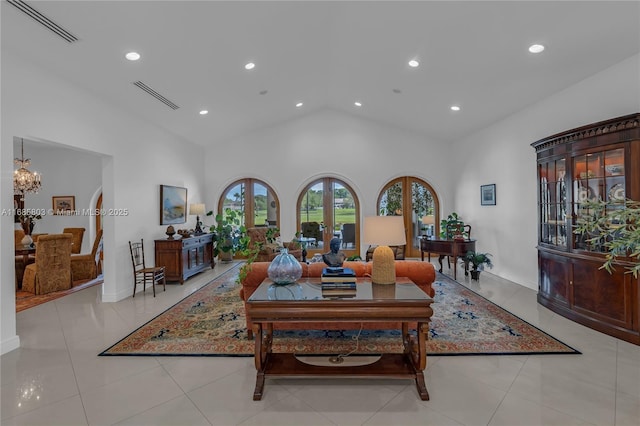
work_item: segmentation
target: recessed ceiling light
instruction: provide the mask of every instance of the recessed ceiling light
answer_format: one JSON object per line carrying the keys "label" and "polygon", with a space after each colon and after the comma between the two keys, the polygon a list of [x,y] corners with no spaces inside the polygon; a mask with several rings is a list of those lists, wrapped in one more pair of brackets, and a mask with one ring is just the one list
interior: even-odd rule
{"label": "recessed ceiling light", "polygon": [[543,45],[537,44],[533,44],[528,48],[529,52],[534,53],[539,53],[543,51],[544,51],[545,47]]}
{"label": "recessed ceiling light", "polygon": [[299,102],[296,104],[296,108],[297,107],[299,108],[303,106],[303,102]]}
{"label": "recessed ceiling light", "polygon": [[417,60],[413,59],[409,61],[408,64],[410,67],[415,68],[419,66],[419,62]]}
{"label": "recessed ceiling light", "polygon": [[255,63],[251,62],[248,63],[244,66],[246,70],[251,70],[255,68]]}
{"label": "recessed ceiling light", "polygon": [[357,107],[361,107],[362,105],[362,103],[358,101],[354,102],[354,105]]}
{"label": "recessed ceiling light", "polygon": [[208,110],[201,110],[199,113],[200,115],[204,115],[208,114]]}
{"label": "recessed ceiling light", "polygon": [[460,109],[460,106],[454,105],[449,108],[453,111],[460,111],[461,107]]}
{"label": "recessed ceiling light", "polygon": [[125,54],[126,59],[127,59],[131,61],[135,61],[140,59],[140,54],[136,52],[129,52]]}

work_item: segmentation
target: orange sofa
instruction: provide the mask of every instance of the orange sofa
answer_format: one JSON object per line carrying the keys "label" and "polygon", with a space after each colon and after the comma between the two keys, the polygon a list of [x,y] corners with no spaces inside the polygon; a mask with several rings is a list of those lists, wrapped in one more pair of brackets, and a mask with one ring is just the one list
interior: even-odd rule
{"label": "orange sofa", "polygon": [[[431,284],[435,281],[435,268],[431,263],[411,260],[400,260],[395,262],[396,276],[409,278],[428,295],[432,297],[436,294]],[[251,269],[241,283],[240,295],[245,304],[245,313],[247,312],[246,301],[257,288],[267,277],[267,270],[270,262],[254,262],[250,265]],[[356,329],[360,327],[360,323],[300,323],[286,326],[287,329]],[[343,266],[354,270],[357,277],[363,277],[371,274],[372,262],[346,261]],[[320,277],[323,269],[326,265],[322,263],[301,263],[303,271],[302,277]],[[363,328],[372,329],[400,329],[400,323],[387,322],[381,323],[373,322],[364,324]],[[248,337],[253,338],[251,317],[247,313],[246,318]],[[274,329],[284,328],[278,324],[274,324]]]}

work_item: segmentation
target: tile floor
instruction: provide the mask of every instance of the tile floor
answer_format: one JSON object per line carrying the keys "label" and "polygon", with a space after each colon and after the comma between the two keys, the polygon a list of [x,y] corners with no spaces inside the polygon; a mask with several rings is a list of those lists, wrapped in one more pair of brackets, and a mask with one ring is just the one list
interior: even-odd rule
{"label": "tile floor", "polygon": [[154,299],[150,292],[115,303],[100,303],[99,285],[18,313],[17,324],[22,347],[1,357],[1,425],[420,425],[640,425],[640,347],[624,342],[573,323],[538,305],[534,291],[484,272],[479,283],[466,283],[501,306],[581,351],[582,355],[490,356],[429,357],[425,378],[432,400],[420,401],[411,380],[268,380],[263,401],[252,401],[255,373],[252,358],[178,357],[98,357],[98,353],[206,283],[224,268],[217,265],[214,270],[197,275],[182,286],[171,284]]}

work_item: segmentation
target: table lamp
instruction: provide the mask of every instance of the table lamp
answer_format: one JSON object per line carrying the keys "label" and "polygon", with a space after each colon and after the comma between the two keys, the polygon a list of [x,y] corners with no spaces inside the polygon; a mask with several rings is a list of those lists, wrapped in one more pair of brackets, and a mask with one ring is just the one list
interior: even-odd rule
{"label": "table lamp", "polygon": [[406,238],[403,216],[370,216],[364,218],[364,239],[367,244],[377,246],[373,254],[373,261],[371,278],[373,284],[395,284],[395,256],[393,251],[388,245],[406,245]]}
{"label": "table lamp", "polygon": [[435,223],[435,216],[433,215],[426,215],[422,217],[422,223],[427,226],[427,236],[431,237],[432,235],[433,237],[433,232],[432,230]]}
{"label": "table lamp", "polygon": [[200,215],[204,215],[205,213],[205,204],[199,203],[195,203],[197,204],[190,204],[190,215],[196,215],[196,220],[195,235],[199,235],[204,233],[201,227],[201,223],[199,217]]}

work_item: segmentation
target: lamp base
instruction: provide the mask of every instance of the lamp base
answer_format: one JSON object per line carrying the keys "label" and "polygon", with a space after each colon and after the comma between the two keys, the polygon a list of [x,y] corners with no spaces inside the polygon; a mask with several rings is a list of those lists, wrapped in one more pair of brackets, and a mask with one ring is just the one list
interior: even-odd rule
{"label": "lamp base", "polygon": [[204,233],[204,232],[201,227],[201,223],[198,214],[196,221],[196,226],[194,231],[195,235],[200,235]]}
{"label": "lamp base", "polygon": [[395,256],[393,250],[387,246],[378,246],[374,251],[371,278],[373,284],[395,284]]}

